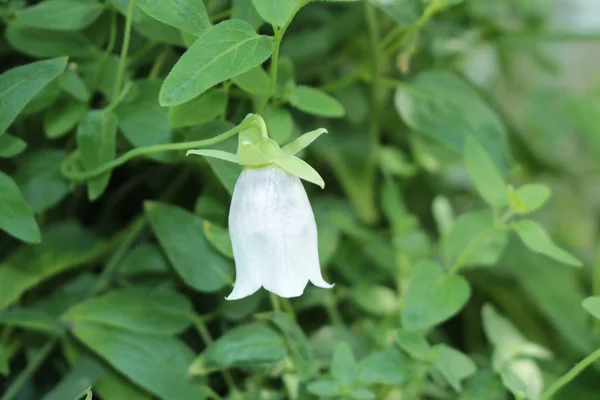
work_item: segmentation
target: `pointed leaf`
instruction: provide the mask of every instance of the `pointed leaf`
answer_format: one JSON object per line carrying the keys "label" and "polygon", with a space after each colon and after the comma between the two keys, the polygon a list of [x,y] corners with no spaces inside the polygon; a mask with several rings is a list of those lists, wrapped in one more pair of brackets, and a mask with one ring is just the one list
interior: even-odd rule
{"label": "pointed leaf", "polygon": [[[81,162],[85,170],[92,170],[114,159],[116,152],[116,136],[118,120],[115,114],[109,111],[99,110],[92,110],[86,114],[80,122],[77,131],[77,141]],[[111,172],[107,172],[97,177],[92,179],[88,183],[88,196],[90,200],[95,200],[102,194],[108,185],[111,176]]]}
{"label": "pointed leaf", "polygon": [[592,297],[586,298],[583,302],[583,306],[590,314],[599,319],[600,319],[600,296],[595,296],[597,297]]}
{"label": "pointed leaf", "polygon": [[343,117],[346,114],[343,106],[338,100],[326,93],[318,89],[306,86],[297,86],[290,95],[288,101],[296,108],[306,113],[324,117],[335,118]]}
{"label": "pointed leaf", "polygon": [[257,323],[243,325],[231,330],[207,347],[195,361],[189,367],[189,373],[202,375],[215,370],[226,369],[235,366],[260,365],[261,364],[278,362],[286,356],[287,352],[286,344],[280,334],[271,328]]}
{"label": "pointed leaf", "polygon": [[136,5],[142,9],[146,13],[156,19],[166,24],[198,36],[211,26],[203,1],[189,0],[135,0]]}
{"label": "pointed leaf", "polygon": [[273,38],[256,34],[252,27],[245,22],[237,20],[227,20],[204,31],[197,40],[184,54],[175,65],[165,80],[162,86],[159,99],[162,106],[173,106],[187,102],[201,94],[214,85],[241,74],[261,64],[271,55],[273,48]]}
{"label": "pointed leaf", "polygon": [[454,390],[458,392],[462,391],[462,386],[461,381],[474,374],[477,369],[475,363],[467,356],[461,352],[443,344],[439,344],[433,347],[433,363],[435,367],[451,386]]}
{"label": "pointed leaf", "polygon": [[352,384],[355,381],[358,370],[355,358],[351,349],[344,341],[336,346],[330,368],[333,378],[344,385]]}
{"label": "pointed leaf", "polygon": [[18,187],[12,178],[0,171],[0,228],[9,234],[21,240],[31,243],[37,243],[41,240],[39,228],[33,214],[22,195]]}
{"label": "pointed leaf", "polygon": [[534,221],[530,220],[522,220],[514,223],[514,228],[517,233],[525,245],[532,251],[545,255],[568,265],[578,267],[582,265],[582,262],[568,252],[557,246],[552,240],[544,228]]}
{"label": "pointed leaf", "polygon": [[175,270],[181,277],[185,283],[191,287],[203,292],[214,292],[232,283],[232,264],[216,252],[207,241],[204,235],[204,221],[183,209],[170,205],[158,203],[146,203],[146,213],[152,227],[162,247]]}
{"label": "pointed leaf", "polygon": [[36,62],[14,68],[5,72],[0,75],[0,134],[4,133],[17,116],[28,103],[49,83],[57,77],[65,70],[67,63],[67,57]]}
{"label": "pointed leaf", "polygon": [[476,188],[479,193],[487,203],[494,207],[501,207],[507,204],[507,187],[487,151],[479,143],[473,136],[466,139],[465,152],[465,163],[470,176]]}
{"label": "pointed leaf", "polygon": [[215,150],[207,149],[206,150],[200,149],[195,150],[189,150],[186,152],[186,156],[191,155],[189,154],[202,156],[215,158],[227,161],[234,163],[238,163],[238,159],[237,155],[227,152],[219,150]]}
{"label": "pointed leaf", "polygon": [[291,18],[296,10],[299,6],[299,0],[252,0],[253,5],[260,16],[263,20],[272,25],[275,25],[280,27],[286,24]]}
{"label": "pointed leaf", "polygon": [[141,334],[170,335],[179,333],[186,329],[192,322],[193,309],[187,298],[174,291],[139,288],[129,288],[113,291],[101,296],[93,298],[75,305],[62,315],[61,319],[71,324],[88,323],[96,323]]}
{"label": "pointed leaf", "polygon": [[48,0],[35,5],[18,10],[15,14],[15,24],[21,26],[43,29],[63,31],[78,31],[88,26],[101,15],[105,7],[104,5],[94,0],[80,1],[82,0]]}
{"label": "pointed leaf", "polygon": [[313,131],[308,132],[302,135],[296,139],[292,142],[283,147],[283,151],[291,155],[295,155],[296,154],[308,146],[320,136],[323,134],[328,133],[326,129],[320,128]]}
{"label": "pointed leaf", "polygon": [[428,359],[431,348],[426,339],[419,333],[405,330],[398,330],[396,334],[397,341],[399,346],[412,357],[420,360],[424,361]]}
{"label": "pointed leaf", "polygon": [[548,186],[541,184],[527,184],[520,187],[516,190],[516,195],[518,196],[521,207],[518,209],[513,210],[520,214],[526,214],[534,211],[541,207],[547,202],[551,195],[551,191]]}

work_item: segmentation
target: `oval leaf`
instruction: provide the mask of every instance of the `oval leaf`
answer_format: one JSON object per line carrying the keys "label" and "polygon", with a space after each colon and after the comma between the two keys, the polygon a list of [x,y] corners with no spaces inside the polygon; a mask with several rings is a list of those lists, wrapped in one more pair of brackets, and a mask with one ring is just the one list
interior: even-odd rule
{"label": "oval leaf", "polygon": [[232,264],[222,257],[210,246],[204,235],[204,221],[183,209],[169,205],[157,203],[147,203],[146,212],[153,229],[160,243],[171,263],[184,282],[191,287],[203,292],[211,292],[216,291],[232,283]]}
{"label": "oval leaf", "polygon": [[174,106],[189,101],[201,94],[212,86],[243,73],[261,64],[271,55],[273,48],[273,41],[271,37],[258,35],[248,23],[238,20],[227,20],[204,31],[197,40],[178,61],[165,80],[161,90],[159,99],[162,106]]}
{"label": "oval leaf", "polygon": [[0,134],[4,133],[9,126],[26,105],[49,83],[57,77],[65,70],[67,63],[67,57],[59,58],[31,63],[23,66],[14,68],[0,75]]}
{"label": "oval leaf", "polygon": [[306,86],[296,86],[288,99],[290,103],[296,108],[306,113],[324,117],[335,118],[343,117],[345,114],[344,106],[336,99],[324,92],[318,89]]}
{"label": "oval leaf", "polygon": [[14,23],[21,26],[52,30],[65,31],[75,31],[80,30],[88,26],[102,14],[105,6],[97,1],[91,0],[84,1],[80,0],[47,0],[30,7],[19,10],[15,13],[15,19]]}
{"label": "oval leaf", "polygon": [[11,177],[0,171],[0,229],[21,240],[31,243],[36,243],[41,241],[39,228],[33,214],[22,195],[17,185]]}
{"label": "oval leaf", "polygon": [[199,35],[211,26],[204,3],[196,0],[135,0],[136,5],[149,15],[158,20],[166,24],[192,34]]}
{"label": "oval leaf", "polygon": [[402,314],[402,324],[405,329],[412,330],[428,329],[448,319],[460,311],[470,297],[470,287],[465,279],[457,275],[446,275],[440,266],[431,261],[423,260],[415,265],[412,270],[407,284]]}
{"label": "oval leaf", "polygon": [[555,244],[543,227],[534,221],[530,220],[522,220],[514,223],[514,229],[522,241],[531,251],[545,255],[568,265],[578,267],[582,265],[582,262],[572,255]]}

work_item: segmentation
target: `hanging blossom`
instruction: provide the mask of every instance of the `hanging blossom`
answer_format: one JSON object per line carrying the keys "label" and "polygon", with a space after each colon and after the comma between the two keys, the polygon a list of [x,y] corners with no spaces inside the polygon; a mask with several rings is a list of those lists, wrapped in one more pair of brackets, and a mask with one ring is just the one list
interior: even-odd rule
{"label": "hanging blossom", "polygon": [[237,154],[216,150],[204,149],[187,151],[187,155],[192,154],[217,158],[245,166],[235,185],[229,215],[229,229],[236,269],[236,279],[232,293],[225,299],[236,300],[249,296],[262,287],[281,297],[287,298],[301,296],[309,281],[320,288],[332,288],[321,276],[317,243],[317,228],[309,200],[300,178],[324,188],[324,181],[312,167],[295,155],[325,132],[325,128],[309,132],[282,148],[268,136],[266,125],[262,117],[251,113],[242,123],[247,128],[239,133]]}

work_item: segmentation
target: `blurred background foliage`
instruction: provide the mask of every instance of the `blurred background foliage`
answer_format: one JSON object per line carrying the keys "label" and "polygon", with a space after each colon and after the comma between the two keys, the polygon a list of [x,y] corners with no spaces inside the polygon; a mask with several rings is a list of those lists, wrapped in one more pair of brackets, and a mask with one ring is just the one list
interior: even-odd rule
{"label": "blurred background foliage", "polygon": [[[598,207],[600,203],[600,101],[599,76],[600,4],[595,0],[432,0],[312,1],[299,10],[300,0],[43,0],[0,0],[0,394],[0,399],[70,400],[77,398],[126,399],[298,399],[335,398],[500,400],[505,399],[598,399],[600,319],[600,267],[598,247]],[[237,125],[249,112],[261,112],[272,136],[281,145],[318,126],[330,131],[302,155],[326,179],[325,191],[306,184],[318,225],[321,265],[332,291],[309,287],[301,298],[278,300],[263,290],[241,301],[225,302],[235,276],[226,222],[230,195],[241,168],[218,160],[183,157],[183,152],[152,146],[211,138]],[[198,40],[218,55],[231,37],[211,42],[206,38],[226,19],[239,19],[250,41],[281,41],[275,86],[270,86],[273,62],[254,48],[239,47],[244,55],[205,73],[207,85],[181,104],[162,108],[158,100],[163,82],[180,56]],[[139,155],[93,177],[86,173],[133,149]],[[214,147],[232,151],[237,143],[234,137]],[[584,357],[585,361],[563,382],[559,378]],[[187,73],[206,66],[199,61],[186,65]]]}

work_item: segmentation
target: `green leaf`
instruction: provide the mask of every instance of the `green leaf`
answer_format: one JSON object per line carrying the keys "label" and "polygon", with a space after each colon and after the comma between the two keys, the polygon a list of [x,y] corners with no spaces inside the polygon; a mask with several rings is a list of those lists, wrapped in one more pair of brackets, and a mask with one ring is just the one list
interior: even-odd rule
{"label": "green leaf", "polygon": [[507,186],[487,152],[475,138],[467,136],[465,148],[465,163],[470,176],[477,190],[486,202],[492,206],[497,208],[505,206],[507,202]]}
{"label": "green leaf", "polygon": [[441,251],[443,259],[446,265],[451,266],[459,265],[460,267],[471,266],[488,266],[497,264],[503,254],[509,239],[508,231],[495,228],[494,223],[494,216],[492,210],[484,210],[480,211],[472,211],[461,214],[452,225],[449,232],[441,237]]}
{"label": "green leaf", "polygon": [[71,95],[73,98],[82,102],[86,102],[90,100],[91,94],[86,84],[81,76],[73,69],[70,67],[65,70],[65,72],[60,76],[59,81],[60,87],[67,93]]}
{"label": "green leaf", "polygon": [[375,394],[371,391],[365,388],[353,388],[348,391],[348,396],[353,399],[360,400],[367,400],[376,399]]}
{"label": "green leaf", "polygon": [[344,393],[343,387],[340,383],[330,380],[319,380],[311,383],[307,387],[308,391],[313,394],[319,396],[327,398],[328,397],[335,397],[342,396]]}
{"label": "green leaf", "polygon": [[470,297],[470,287],[465,279],[457,275],[446,275],[440,266],[430,260],[422,260],[413,266],[407,283],[402,312],[402,324],[405,329],[412,330],[428,329],[450,318],[461,310]]}
{"label": "green leaf", "polygon": [[475,363],[467,356],[461,352],[445,345],[446,344],[438,344],[432,348],[433,365],[452,387],[455,391],[460,392],[462,391],[462,386],[461,381],[476,373],[477,369]]}
{"label": "green leaf", "polygon": [[226,285],[232,283],[232,266],[230,262],[222,257],[209,245],[204,235],[204,222],[199,218],[180,208],[165,204],[150,202],[146,204],[146,213],[157,237],[170,262],[186,284],[193,288],[203,292],[211,292],[218,291]]}
{"label": "green leaf", "polygon": [[359,380],[366,384],[377,384],[401,386],[412,376],[413,366],[410,360],[396,349],[390,348],[385,350],[372,353],[360,361],[359,366]]}
{"label": "green leaf", "polygon": [[[402,1],[373,1],[374,4],[393,19],[399,25],[407,28],[415,24],[424,13],[425,7],[423,3],[419,0],[404,0]],[[352,0],[332,0],[335,1],[354,1]]]}
{"label": "green leaf", "polygon": [[582,304],[585,309],[592,315],[595,317],[600,319],[600,296],[595,296],[597,297],[590,297],[585,299]]}
{"label": "green leaf", "polygon": [[280,27],[288,23],[300,5],[298,0],[251,0],[256,10],[262,19],[268,23]]}
{"label": "green leaf", "polygon": [[330,368],[331,373],[334,379],[344,385],[349,385],[354,383],[358,371],[358,367],[351,348],[344,341],[336,346]]}
{"label": "green leaf", "polygon": [[0,158],[10,158],[15,156],[19,154],[25,150],[27,146],[27,143],[21,139],[12,135],[6,133],[4,134],[0,134]]}
{"label": "green leaf", "polygon": [[208,122],[214,119],[218,116],[224,114],[227,102],[227,94],[224,90],[216,89],[207,92],[186,103],[170,108],[168,119],[170,124],[173,128],[177,128],[197,125]]}
{"label": "green leaf", "polygon": [[494,358],[501,363],[513,359],[524,356],[542,359],[549,359],[552,355],[549,350],[529,340],[519,332],[511,322],[496,311],[493,306],[486,304],[482,310],[482,318],[484,331],[488,339],[495,348],[496,352]]}
{"label": "green leaf", "polygon": [[[232,78],[233,83],[234,83],[241,89],[248,93],[253,94],[265,94],[269,91],[270,80],[269,75],[264,71],[262,67],[258,66],[258,67],[253,68],[244,73]],[[248,0],[241,0],[248,2]]]}
{"label": "green leaf", "polygon": [[[135,86],[139,92],[131,102],[122,102],[115,111],[115,115],[117,116],[119,129],[134,147],[142,147],[170,143],[172,138],[171,126],[169,124],[167,111],[158,104],[158,95],[160,88],[161,82],[157,80],[143,80],[135,82]],[[148,157],[160,161],[171,161],[175,160],[176,155],[172,152],[152,154]]]}
{"label": "green leaf", "polygon": [[513,226],[516,232],[522,241],[531,251],[542,254],[568,265],[578,267],[582,265],[582,262],[572,255],[555,244],[543,227],[534,221],[530,220],[522,220],[515,223]]}
{"label": "green leaf", "polygon": [[66,67],[67,61],[67,57],[35,62],[8,70],[0,75],[0,134],[4,133],[17,116],[30,101],[46,86],[63,72]]}
{"label": "green leaf", "polygon": [[518,214],[528,214],[540,208],[547,202],[551,195],[551,191],[548,186],[541,184],[527,184],[518,188],[515,193],[519,200],[520,207],[516,208],[511,205],[511,209]]}
{"label": "green leaf", "polygon": [[479,400],[483,399],[488,400],[504,400],[507,398],[507,394],[499,377],[490,370],[480,370],[466,382],[464,390],[461,394],[459,400]]}
{"label": "green leaf", "polygon": [[71,324],[88,323],[96,323],[137,333],[159,335],[170,335],[180,333],[188,327],[191,323],[193,312],[192,307],[187,298],[173,291],[138,288],[129,288],[121,290],[113,291],[101,296],[77,304],[69,309],[61,318]]}
{"label": "green leaf", "polygon": [[203,1],[187,0],[135,0],[136,5],[142,9],[146,13],[159,21],[195,35],[200,35],[211,26]]}
{"label": "green leaf", "polygon": [[73,399],[90,385],[94,385],[97,390],[97,383],[105,374],[105,369],[100,362],[95,360],[92,356],[85,356],[72,365],[69,371],[64,374],[60,382],[49,392],[45,394],[42,400],[54,400]]}
{"label": "green leaf", "polygon": [[[77,129],[77,143],[80,156],[81,162],[85,170],[92,170],[114,159],[116,155],[116,136],[118,120],[115,114],[111,111],[99,110],[92,110],[85,115],[80,122]],[[104,191],[107,187],[112,173],[110,171],[88,181],[88,198],[93,201],[97,199]]]}
{"label": "green leaf", "polygon": [[48,138],[53,139],[61,137],[65,135],[75,128],[81,119],[89,110],[87,104],[72,100],[67,100],[63,101],[59,101],[51,105],[44,114],[44,130]]}
{"label": "green leaf", "polygon": [[373,315],[380,316],[388,316],[398,312],[399,307],[398,300],[398,295],[392,290],[386,287],[377,285],[357,285],[350,290],[350,299],[363,310]]}
{"label": "green leaf", "polygon": [[263,24],[263,20],[261,18],[258,14],[254,6],[251,1],[245,0],[232,0],[232,7],[231,16],[233,19],[237,19],[245,21],[253,27],[253,29],[257,29]]}
{"label": "green leaf", "polygon": [[31,210],[35,213],[39,213],[56,205],[71,191],[68,183],[60,173],[59,166],[66,157],[66,153],[62,150],[41,148],[36,151],[29,153],[20,165],[15,175],[15,179],[23,195]]}
{"label": "green leaf", "polygon": [[59,224],[47,226],[42,232],[43,242],[35,246],[23,246],[6,257],[0,267],[0,311],[20,298],[24,292],[49,278],[75,267],[80,266],[94,259],[104,248],[103,242],[97,237],[74,222],[66,221]]}
{"label": "green leaf", "polygon": [[0,228],[9,234],[23,241],[31,243],[37,243],[41,240],[38,226],[33,214],[22,195],[17,185],[11,177],[0,171]]}
{"label": "green leaf", "polygon": [[399,346],[412,357],[419,360],[425,361],[429,359],[431,348],[427,341],[421,334],[401,329],[396,332],[396,338]]}
{"label": "green leaf", "polygon": [[165,274],[168,270],[167,262],[164,258],[159,247],[153,244],[146,243],[142,243],[131,250],[124,258],[119,267],[119,273],[125,276],[134,276],[142,274]]}
{"label": "green leaf", "polygon": [[[317,374],[318,370],[318,366],[314,359],[314,355],[309,342],[302,329],[294,319],[288,314],[277,312],[272,312],[268,313],[262,313],[256,317],[266,319],[273,323],[283,334],[288,345],[289,355],[293,362],[296,371],[302,380],[306,380]],[[227,304],[238,303],[240,302],[230,302]]]}
{"label": "green leaf", "polygon": [[323,134],[327,133],[327,130],[323,128],[320,128],[313,131],[308,132],[302,135],[293,141],[282,148],[283,151],[291,155],[295,155],[302,150],[307,147],[319,137]]}
{"label": "green leaf", "polygon": [[211,223],[208,221],[204,221],[204,232],[208,241],[218,250],[220,254],[230,259],[233,259],[233,252],[229,234],[229,231],[226,229]]}
{"label": "green leaf", "polygon": [[189,101],[198,96],[214,85],[236,76],[258,66],[271,55],[273,48],[273,41],[271,37],[257,35],[251,26],[240,20],[228,20],[204,31],[195,42],[177,62],[163,83],[159,97],[161,106],[175,106]]}
{"label": "green leaf", "polygon": [[506,130],[500,119],[492,109],[486,104],[472,88],[455,76],[447,72],[429,71],[420,74],[411,84],[399,86],[395,96],[395,103],[397,111],[409,127],[438,141],[458,154],[462,154],[467,138],[473,137],[482,145],[492,158],[498,170],[505,172],[508,168],[510,157],[508,147]]}
{"label": "green leaf", "polygon": [[301,85],[295,87],[293,91],[289,96],[288,100],[292,106],[306,113],[318,116],[333,118],[339,118],[345,116],[345,111],[343,106],[337,99],[318,89]]}
{"label": "green leaf", "polygon": [[191,351],[184,344],[174,337],[147,335],[132,332],[95,323],[77,323],[72,328],[73,334],[83,343],[104,359],[114,368],[138,385],[161,398],[170,399],[193,400],[205,399],[206,394],[205,390],[188,379],[186,371],[187,367],[193,358]]}
{"label": "green leaf", "polygon": [[44,29],[64,31],[76,31],[87,27],[101,15],[105,7],[102,3],[92,0],[80,1],[82,0],[48,0],[39,3],[33,6],[18,10],[15,14],[15,19],[14,23],[21,26]]}
{"label": "green leaf", "polygon": [[254,323],[237,327],[229,331],[206,348],[196,360],[189,366],[189,373],[203,375],[212,371],[225,369],[236,366],[244,366],[278,362],[286,356],[287,350],[285,342],[277,332],[266,326]]}
{"label": "green leaf", "polygon": [[97,50],[87,38],[81,32],[72,32],[50,31],[16,26],[11,24],[5,31],[6,38],[12,47],[30,56],[40,58],[67,56],[88,56],[92,54]]}
{"label": "green leaf", "polygon": [[30,309],[12,309],[10,310],[0,311],[0,325],[3,325],[13,327],[17,327],[49,334],[54,335],[59,335],[63,333],[64,328],[60,322],[51,316],[41,311]]}
{"label": "green leaf", "polygon": [[291,113],[286,109],[274,106],[269,106],[265,111],[264,116],[269,136],[279,144],[287,142],[292,135],[294,126],[294,122]]}

